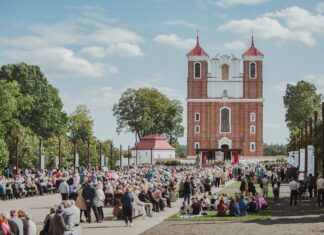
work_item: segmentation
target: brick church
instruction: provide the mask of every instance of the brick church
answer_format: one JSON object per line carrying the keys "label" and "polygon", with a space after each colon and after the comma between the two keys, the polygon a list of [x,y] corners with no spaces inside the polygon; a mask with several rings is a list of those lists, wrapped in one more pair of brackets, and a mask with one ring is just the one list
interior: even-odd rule
{"label": "brick church", "polygon": [[235,149],[243,156],[263,156],[263,97],[263,53],[258,50],[254,45],[253,35],[250,48],[242,54],[243,68],[243,74],[240,69],[241,63],[241,59],[234,55],[218,54],[212,58],[205,52],[199,44],[199,39],[197,36],[197,42],[195,47],[186,55],[188,60],[187,97],[187,150],[189,156],[196,155],[198,149],[201,150],[202,155],[215,154],[207,150],[226,149]]}

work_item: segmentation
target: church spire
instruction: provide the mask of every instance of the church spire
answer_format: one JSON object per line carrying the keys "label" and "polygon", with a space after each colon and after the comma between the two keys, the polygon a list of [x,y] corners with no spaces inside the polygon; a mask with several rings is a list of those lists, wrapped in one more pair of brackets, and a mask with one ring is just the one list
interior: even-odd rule
{"label": "church spire", "polygon": [[199,30],[197,30],[196,43],[197,46],[199,46]]}
{"label": "church spire", "polygon": [[254,47],[254,39],[253,30],[252,28],[251,39],[251,46]]}

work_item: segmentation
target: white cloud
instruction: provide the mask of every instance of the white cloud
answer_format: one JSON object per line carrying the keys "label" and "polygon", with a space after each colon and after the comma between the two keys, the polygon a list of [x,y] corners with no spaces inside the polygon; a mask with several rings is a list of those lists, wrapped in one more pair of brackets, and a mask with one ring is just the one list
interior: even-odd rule
{"label": "white cloud", "polygon": [[226,8],[239,5],[258,5],[263,3],[269,0],[218,0],[214,3],[218,6]]}
{"label": "white cloud", "polygon": [[184,39],[175,34],[162,34],[155,36],[155,38],[153,40],[158,43],[169,45],[173,47],[179,48],[182,49],[191,49],[195,44],[195,40],[191,38]]}
{"label": "white cloud", "polygon": [[175,26],[186,27],[196,29],[202,28],[198,25],[184,20],[176,20],[172,21],[165,21],[160,23],[164,25]]}
{"label": "white cloud", "polygon": [[[41,66],[45,73],[65,75],[76,77],[103,77],[118,73],[118,69],[113,65],[108,62],[96,61],[92,60],[107,57],[117,57],[141,56],[144,54],[137,43],[143,42],[143,38],[136,33],[127,29],[113,25],[116,21],[107,17],[104,8],[84,6],[73,9],[78,10],[78,17],[73,16],[51,24],[32,24],[27,26],[21,25],[28,30],[28,34],[10,37],[0,37],[0,44],[5,45],[8,49],[4,50],[0,55],[8,62],[24,62],[36,64]],[[78,50],[79,54],[74,53]]]}
{"label": "white cloud", "polygon": [[14,62],[19,62],[23,61],[27,63],[36,64],[49,73],[59,75],[73,76],[80,77],[101,77],[115,74],[119,71],[115,66],[98,62],[90,62],[84,59],[77,57],[73,52],[73,51],[63,47],[55,47],[49,48],[34,49],[26,51],[20,50],[8,50],[3,52],[1,56],[3,56],[9,59]]}
{"label": "white cloud", "polygon": [[267,39],[293,40],[302,42],[307,45],[312,46],[316,45],[316,36],[324,34],[324,15],[316,15],[302,8],[295,6],[271,13],[266,13],[255,19],[249,19],[231,20],[222,25],[218,29],[221,31],[226,31],[243,34],[249,34],[253,28],[254,29],[255,35],[261,38]]}
{"label": "white cloud", "polygon": [[117,43],[105,48],[96,46],[86,47],[82,48],[79,52],[80,55],[84,57],[97,58],[101,58],[115,56],[123,57],[134,56],[143,56],[143,54],[139,46],[134,44],[126,43]]}
{"label": "white cloud", "polygon": [[277,91],[281,92],[281,93],[286,91],[287,85],[288,84],[296,85],[296,82],[286,81],[284,81],[280,83],[275,85],[274,86],[273,88]]}
{"label": "white cloud", "polygon": [[324,89],[324,74],[308,74],[304,76],[303,75],[303,79],[311,83],[313,83],[316,87]]}
{"label": "white cloud", "polygon": [[240,50],[246,48],[245,42],[244,44],[242,41],[238,40],[237,41],[229,42],[224,44],[224,48],[230,50]]}
{"label": "white cloud", "polygon": [[324,2],[319,2],[316,6],[316,11],[321,14],[323,14],[324,12]]}

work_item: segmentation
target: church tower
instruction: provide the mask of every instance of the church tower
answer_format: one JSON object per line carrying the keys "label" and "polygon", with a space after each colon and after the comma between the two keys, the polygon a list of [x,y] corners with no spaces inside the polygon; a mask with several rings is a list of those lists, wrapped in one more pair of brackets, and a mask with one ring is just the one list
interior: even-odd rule
{"label": "church tower", "polygon": [[[250,48],[242,54],[242,60],[234,55],[218,54],[210,59],[208,54],[204,51],[200,45],[198,36],[195,47],[186,55],[188,63],[187,90],[187,152],[189,156],[196,155],[196,150],[200,151],[203,161],[210,161],[218,156],[215,152],[225,149],[229,149],[231,154],[239,152],[244,156],[263,156],[263,59],[264,55],[255,47],[253,36],[252,36]],[[243,73],[240,71],[243,63]]]}
{"label": "church tower", "polygon": [[207,53],[200,47],[199,42],[199,38],[197,35],[197,39],[196,46],[186,55],[188,59],[188,86],[187,93],[188,91],[187,97],[190,98],[206,98],[207,96],[207,87],[208,61],[209,57]]}

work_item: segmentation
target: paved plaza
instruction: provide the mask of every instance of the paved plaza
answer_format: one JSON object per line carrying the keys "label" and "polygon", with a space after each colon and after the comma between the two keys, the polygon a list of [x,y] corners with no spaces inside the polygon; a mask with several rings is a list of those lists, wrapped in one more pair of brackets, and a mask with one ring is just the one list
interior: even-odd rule
{"label": "paved plaza", "polygon": [[[123,221],[114,220],[112,217],[112,208],[104,208],[105,218],[105,222],[100,224],[96,223],[88,224],[82,222],[82,234],[87,235],[94,234],[98,235],[111,234],[133,234],[140,234],[144,235],[155,234],[184,234],[188,235],[195,234],[234,234],[239,232],[241,234],[324,234],[324,222],[323,209],[318,209],[316,205],[316,199],[303,199],[299,201],[297,207],[289,207],[289,189],[286,183],[281,186],[281,196],[283,197],[279,206],[276,206],[270,203],[272,214],[272,220],[255,221],[229,222],[199,221],[163,221],[168,217],[178,211],[181,203],[181,199],[174,203],[172,208],[168,208],[164,211],[157,213],[152,217],[147,218],[139,217],[135,218],[134,223],[134,227],[126,227]],[[36,223],[39,229],[43,226],[43,221],[51,206],[60,202],[60,194],[45,196],[41,196],[30,198],[0,202],[1,211],[13,209],[24,209],[33,215],[33,219]]]}

